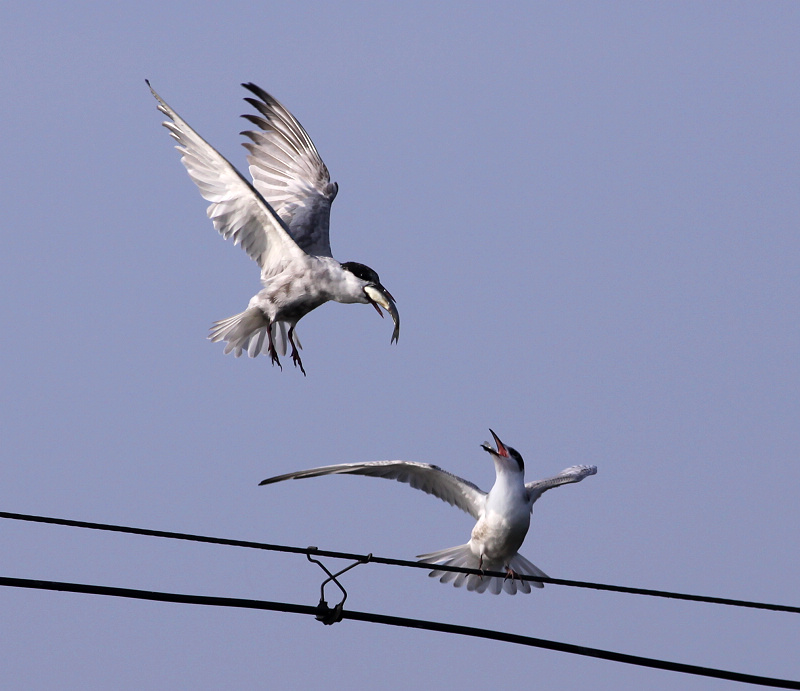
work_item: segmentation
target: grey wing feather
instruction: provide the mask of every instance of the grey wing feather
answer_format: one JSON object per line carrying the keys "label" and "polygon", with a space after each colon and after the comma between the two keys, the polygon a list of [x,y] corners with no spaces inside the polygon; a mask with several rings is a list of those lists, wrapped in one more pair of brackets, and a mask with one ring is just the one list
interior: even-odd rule
{"label": "grey wing feather", "polygon": [[286,480],[308,478],[334,474],[350,474],[386,478],[409,484],[413,488],[421,490],[465,511],[477,519],[483,507],[486,493],[472,483],[431,464],[403,461],[379,461],[374,462],[332,465],[295,472],[266,479],[259,485],[270,484]]}
{"label": "grey wing feather", "polygon": [[163,124],[178,143],[176,147],[181,154],[181,160],[191,178],[197,185],[201,194],[210,204],[206,212],[218,231],[225,238],[232,238],[235,244],[241,244],[250,257],[256,261],[262,269],[262,276],[273,275],[281,270],[286,259],[293,255],[298,255],[303,252],[292,239],[284,223],[256,189],[217,151],[201,137],[153,90],[148,81],[147,83],[158,103],[158,109],[170,119]]}
{"label": "grey wing feather", "polygon": [[528,483],[525,486],[531,498],[531,504],[537,500],[545,491],[566,484],[578,482],[588,476],[596,474],[597,470],[596,466],[576,465],[565,469],[555,476],[546,479]]}
{"label": "grey wing feather", "polygon": [[311,139],[301,125],[283,105],[255,84],[242,84],[258,98],[245,98],[261,115],[242,115],[260,129],[241,133],[252,141],[243,144],[250,153],[248,160],[254,186],[276,211],[287,225],[290,234],[300,247],[309,254],[332,257],[329,236],[329,221],[331,204],[338,191],[337,183],[331,183],[329,172]]}

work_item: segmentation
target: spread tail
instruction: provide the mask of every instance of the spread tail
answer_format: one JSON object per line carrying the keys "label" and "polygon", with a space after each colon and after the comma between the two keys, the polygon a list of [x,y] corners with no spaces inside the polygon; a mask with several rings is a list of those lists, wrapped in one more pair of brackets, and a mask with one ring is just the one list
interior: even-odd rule
{"label": "spread tail", "polygon": [[[519,554],[516,554],[506,563],[484,559],[482,563],[472,551],[468,543],[428,554],[418,555],[419,562],[490,571],[505,571],[508,566],[515,575],[527,575],[547,578],[547,575]],[[428,576],[439,579],[443,583],[452,582],[455,587],[460,587],[466,584],[467,590],[483,593],[487,590],[495,595],[503,591],[513,595],[517,592],[530,593],[532,587],[542,588],[544,584],[534,581],[517,580],[511,576],[501,578],[438,570],[433,570]]]}
{"label": "spread tail", "polygon": [[255,357],[264,350],[265,340],[268,344],[266,329],[269,323],[260,309],[253,307],[249,307],[245,311],[226,319],[215,322],[212,326],[208,337],[212,342],[226,341],[225,354],[233,352],[236,357],[240,357],[245,350],[250,357]]}

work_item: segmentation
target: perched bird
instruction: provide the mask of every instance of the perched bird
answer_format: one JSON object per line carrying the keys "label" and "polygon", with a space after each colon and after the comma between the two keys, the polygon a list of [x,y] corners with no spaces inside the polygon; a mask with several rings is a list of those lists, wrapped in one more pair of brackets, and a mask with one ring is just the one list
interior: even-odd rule
{"label": "perched bird", "polygon": [[245,98],[259,113],[242,116],[259,129],[241,133],[251,141],[242,144],[249,152],[251,184],[222,155],[198,135],[146,82],[168,120],[162,123],[178,143],[181,160],[204,199],[211,202],[206,212],[223,238],[232,238],[260,265],[263,289],[251,299],[246,311],[213,324],[209,338],[213,341],[226,341],[225,353],[233,352],[238,358],[245,350],[252,358],[264,351],[281,367],[275,343],[284,355],[289,341],[293,363],[306,375],[298,351],[299,341],[294,332],[298,320],[327,301],[372,304],[382,317],[381,306],[394,318],[393,343],[399,337],[399,316],[392,294],[381,284],[377,273],[363,264],[351,262],[341,264],[332,257],[329,239],[330,208],[338,190],[309,136],[297,120],[280,103],[253,83],[243,84],[256,98]]}
{"label": "perched bird", "polygon": [[433,495],[465,511],[477,520],[468,543],[417,557],[421,562],[490,571],[506,571],[506,579],[450,571],[435,570],[429,575],[459,587],[465,584],[468,590],[498,594],[503,590],[511,594],[521,591],[529,594],[532,586],[542,588],[543,583],[516,579],[516,575],[527,575],[547,578],[546,574],[518,553],[528,531],[533,505],[545,491],[564,484],[577,482],[597,472],[596,466],[577,465],[568,468],[553,477],[535,482],[524,483],[524,464],[521,455],[511,447],[504,445],[491,429],[496,449],[486,442],[481,447],[493,457],[496,473],[495,483],[488,494],[472,483],[448,472],[435,465],[398,460],[332,465],[282,475],[266,479],[259,484],[264,485],[286,480],[306,478],[332,474],[356,474],[396,480]]}

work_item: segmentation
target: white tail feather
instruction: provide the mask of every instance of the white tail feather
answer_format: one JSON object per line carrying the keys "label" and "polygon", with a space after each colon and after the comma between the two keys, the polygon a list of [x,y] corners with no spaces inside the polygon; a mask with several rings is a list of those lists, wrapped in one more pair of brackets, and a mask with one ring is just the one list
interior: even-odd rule
{"label": "white tail feather", "polygon": [[[233,352],[236,357],[240,357],[245,351],[252,359],[262,353],[268,354],[267,321],[260,308],[250,307],[244,312],[214,323],[211,328],[208,338],[213,342],[226,341],[225,354]],[[272,324],[272,330],[273,342],[279,355],[286,355],[288,341],[287,322],[280,321]],[[302,349],[296,330],[292,335],[297,348]]]}
{"label": "white tail feather", "polygon": [[[508,566],[515,574],[542,577],[548,577],[545,573],[519,554],[516,554],[506,563],[484,559],[482,563],[472,551],[468,543],[428,554],[418,555],[419,562],[482,570],[487,571],[505,571]],[[504,579],[449,571],[433,570],[428,576],[439,579],[443,583],[451,583],[456,587],[466,586],[467,590],[482,593],[488,590],[495,595],[503,591],[513,595],[517,592],[530,593],[532,587],[542,588],[543,584],[538,582],[518,580],[510,576]]]}
{"label": "white tail feather", "polygon": [[263,349],[265,353],[264,344],[267,340],[266,331],[268,323],[262,311],[257,308],[250,307],[244,312],[214,323],[211,328],[208,338],[214,342],[223,341],[227,343],[224,351],[226,354],[233,352],[236,357],[240,357],[243,351],[247,351],[249,357],[256,357]]}

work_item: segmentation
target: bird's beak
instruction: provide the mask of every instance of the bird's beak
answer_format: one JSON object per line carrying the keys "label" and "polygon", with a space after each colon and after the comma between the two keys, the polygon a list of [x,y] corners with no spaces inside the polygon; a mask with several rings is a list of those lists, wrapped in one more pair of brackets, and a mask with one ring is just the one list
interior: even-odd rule
{"label": "bird's beak", "polygon": [[482,447],[483,449],[492,454],[507,458],[509,457],[508,450],[496,434],[490,428],[490,432],[494,439],[497,449],[496,451],[490,446],[488,442],[483,444]]}
{"label": "bird's beak", "polygon": [[371,283],[364,287],[364,291],[370,302],[382,318],[383,316],[379,306],[384,308],[388,312],[392,318],[394,323],[394,328],[391,340],[392,343],[397,342],[399,337],[399,315],[393,298],[389,291],[379,283]]}

